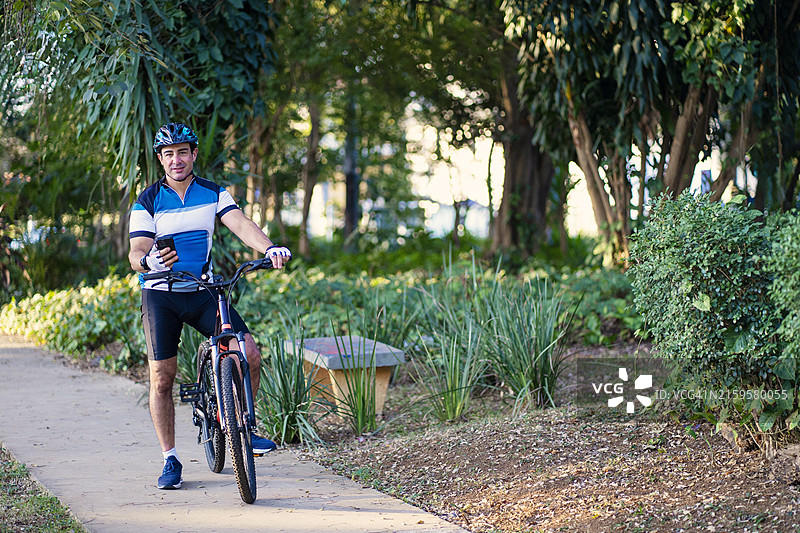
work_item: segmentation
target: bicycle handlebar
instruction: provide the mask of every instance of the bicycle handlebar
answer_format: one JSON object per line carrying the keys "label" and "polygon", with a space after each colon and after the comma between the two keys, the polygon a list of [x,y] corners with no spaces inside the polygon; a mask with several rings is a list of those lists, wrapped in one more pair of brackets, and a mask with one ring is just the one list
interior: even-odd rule
{"label": "bicycle handlebar", "polygon": [[163,280],[157,284],[179,281],[187,281],[194,282],[206,289],[224,288],[234,285],[243,274],[256,270],[273,268],[272,260],[267,257],[247,262],[240,265],[232,277],[227,280],[223,280],[221,276],[215,276],[210,280],[206,279],[205,273],[199,278],[190,272],[169,270],[146,273],[142,275],[144,281],[160,279]]}

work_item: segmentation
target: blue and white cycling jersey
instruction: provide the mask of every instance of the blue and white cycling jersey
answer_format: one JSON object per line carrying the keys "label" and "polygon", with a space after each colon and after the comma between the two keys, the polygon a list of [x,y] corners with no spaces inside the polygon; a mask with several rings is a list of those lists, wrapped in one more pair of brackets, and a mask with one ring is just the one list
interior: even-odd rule
{"label": "blue and white cycling jersey", "polygon": [[[204,273],[211,275],[213,266],[211,256],[212,240],[216,219],[238,207],[232,196],[223,187],[195,175],[182,200],[177,192],[168,186],[164,178],[146,188],[138,197],[131,211],[129,233],[130,237],[148,237],[154,239],[170,236],[174,238],[179,260],[171,266],[174,271],[188,271],[199,277]],[[140,282],[144,289],[171,290],[166,284],[154,285],[158,280],[144,281],[140,275]],[[172,291],[198,290],[195,283],[172,283]]]}

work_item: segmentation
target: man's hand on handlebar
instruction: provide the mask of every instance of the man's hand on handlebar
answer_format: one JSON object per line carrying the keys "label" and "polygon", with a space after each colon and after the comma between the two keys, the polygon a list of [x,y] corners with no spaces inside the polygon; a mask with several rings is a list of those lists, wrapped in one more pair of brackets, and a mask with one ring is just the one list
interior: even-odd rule
{"label": "man's hand on handlebar", "polygon": [[269,259],[272,262],[273,268],[279,269],[283,267],[292,257],[291,251],[286,247],[275,245],[273,245],[266,249],[265,257]]}

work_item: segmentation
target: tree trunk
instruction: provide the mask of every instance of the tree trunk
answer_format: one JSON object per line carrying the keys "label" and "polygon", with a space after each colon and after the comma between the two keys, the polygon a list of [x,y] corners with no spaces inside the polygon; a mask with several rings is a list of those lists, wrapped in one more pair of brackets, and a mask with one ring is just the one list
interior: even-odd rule
{"label": "tree trunk", "polygon": [[681,111],[677,120],[670,148],[669,162],[664,175],[664,183],[666,191],[676,196],[691,185],[691,179],[708,131],[710,113],[716,102],[716,95],[713,89],[705,85],[701,87],[691,86],[688,91]]}
{"label": "tree trunk", "polygon": [[504,143],[505,158],[506,160],[503,193],[498,215],[494,222],[493,251],[501,250],[516,250],[526,257],[536,252],[540,245],[546,224],[547,197],[555,173],[553,163],[549,156],[531,142],[531,131],[519,138],[515,135]]}
{"label": "tree trunk", "polygon": [[642,118],[639,124],[640,136],[639,142],[640,160],[640,171],[638,187],[637,218],[639,224],[643,223],[645,216],[644,210],[645,204],[647,173],[648,158],[650,151],[648,142],[653,136],[652,132],[654,128],[651,124],[653,113],[647,112]]}
{"label": "tree trunk", "polygon": [[570,101],[569,124],[574,145],[576,150],[579,166],[583,172],[587,183],[587,187],[592,205],[596,223],[600,232],[607,241],[611,242],[611,228],[613,224],[613,216],[609,198],[605,188],[605,184],[599,173],[599,164],[593,148],[594,144],[588,125],[582,113],[576,113]]}
{"label": "tree trunk", "polygon": [[115,233],[112,237],[113,241],[113,246],[116,248],[117,256],[121,258],[126,258],[128,254],[130,243],[129,231],[130,213],[135,199],[131,194],[131,189],[126,187],[121,196],[118,205],[118,210],[117,214],[118,222]]}
{"label": "tree trunk", "polygon": [[310,257],[310,246],[308,234],[308,221],[313,190],[317,182],[318,176],[317,164],[319,155],[320,131],[321,113],[319,103],[312,99],[309,103],[309,112],[311,129],[308,138],[306,160],[302,173],[302,178],[304,194],[298,249],[300,255],[307,258]]}
{"label": "tree trunk", "polygon": [[783,202],[783,211],[789,211],[797,206],[797,185],[800,180],[800,158],[798,158],[794,171],[785,190]]}
{"label": "tree trunk", "polygon": [[[257,190],[264,194],[263,165],[263,159],[260,155],[262,139],[266,131],[266,126],[263,117],[255,117],[248,125],[249,134],[248,151],[248,160],[249,168],[246,180],[246,188],[244,212],[246,216],[252,220],[255,220],[255,208],[257,204]],[[247,255],[250,260],[256,259],[259,255],[253,250],[248,250]],[[263,221],[264,214],[262,210],[261,215]]]}
{"label": "tree trunk", "polygon": [[360,177],[358,172],[357,143],[358,132],[356,120],[356,99],[351,86],[346,113],[346,119],[347,135],[345,144],[344,167],[346,190],[345,213],[345,235],[346,249],[352,252],[356,249],[355,241],[360,217],[359,195]]}
{"label": "tree trunk", "polygon": [[492,181],[492,161],[495,145],[495,141],[493,137],[492,140],[487,165],[487,173],[486,182],[488,197],[488,208],[489,214],[488,235],[494,235],[495,218],[493,206],[494,201],[493,198],[493,193],[491,179]]}
{"label": "tree trunk", "polygon": [[[267,215],[270,197],[274,199],[273,221],[277,222],[282,239],[286,241],[286,232],[280,216],[280,196],[277,191],[277,183],[273,175],[268,182],[265,177],[268,171],[264,162],[268,162],[273,150],[272,140],[277,130],[288,100],[279,103],[267,124],[265,118],[259,117],[254,118],[248,126],[250,135],[248,157],[250,169],[247,181],[248,191],[248,203],[252,198],[253,206],[258,202],[260,213],[260,227],[264,228],[268,225]],[[256,203],[255,192],[257,188],[260,195],[259,201]],[[255,214],[251,211],[251,220]]]}
{"label": "tree trunk", "polygon": [[262,212],[266,213],[269,207],[269,200],[272,199],[272,207],[273,213],[272,220],[272,224],[277,227],[279,238],[281,242],[286,242],[288,238],[285,224],[282,219],[282,199],[283,191],[280,190],[275,173],[270,173],[269,184],[270,182],[269,194],[263,194],[261,204]]}
{"label": "tree trunk", "polygon": [[521,106],[517,98],[517,76],[510,76],[501,80],[503,103],[506,118],[505,135],[503,140],[505,163],[503,194],[497,217],[494,221],[492,249],[493,254],[499,250],[515,250],[525,258],[538,250],[545,230],[548,194],[555,174],[555,169],[551,157],[532,142],[533,130],[529,113]]}
{"label": "tree trunk", "polygon": [[671,152],[672,137],[670,133],[665,131],[662,135],[662,140],[660,150],[660,154],[656,176],[657,183],[664,183],[664,179],[666,168],[666,164],[670,150]]}
{"label": "tree trunk", "polygon": [[568,246],[569,237],[566,226],[566,211],[567,199],[570,186],[570,182],[568,167],[568,163],[560,165],[556,174],[557,180],[554,184],[554,188],[557,194],[555,202],[553,206],[557,228],[559,235],[559,244],[562,258],[566,263],[569,251]]}
{"label": "tree trunk", "polygon": [[629,247],[629,238],[631,233],[630,212],[632,193],[630,182],[627,175],[627,159],[614,148],[605,147],[610,164],[605,173],[608,180],[608,191],[605,181],[599,173],[600,165],[593,148],[594,144],[589,127],[582,112],[576,114],[570,102],[569,124],[580,167],[584,173],[597,224],[603,236],[613,247],[613,260],[618,261],[628,257]]}
{"label": "tree trunk", "polygon": [[735,177],[736,169],[741,163],[750,147],[754,144],[761,129],[751,127],[751,122],[754,103],[759,97],[765,78],[765,71],[763,65],[760,70],[753,98],[742,109],[738,128],[734,136],[719,175],[711,184],[711,191],[710,200],[719,201],[731,180]]}
{"label": "tree trunk", "polygon": [[264,193],[263,166],[263,158],[261,157],[262,139],[266,132],[267,128],[263,117],[255,117],[250,123],[248,127],[249,131],[249,138],[248,157],[249,169],[246,181],[246,200],[245,213],[250,219],[254,219],[257,202],[256,192],[260,189]]}
{"label": "tree trunk", "polygon": [[611,156],[611,163],[609,183],[614,202],[613,209],[614,223],[612,227],[612,232],[615,237],[617,252],[617,259],[627,259],[629,252],[629,238],[631,234],[631,218],[630,209],[632,197],[631,184],[627,174],[627,162],[625,157],[616,152]]}

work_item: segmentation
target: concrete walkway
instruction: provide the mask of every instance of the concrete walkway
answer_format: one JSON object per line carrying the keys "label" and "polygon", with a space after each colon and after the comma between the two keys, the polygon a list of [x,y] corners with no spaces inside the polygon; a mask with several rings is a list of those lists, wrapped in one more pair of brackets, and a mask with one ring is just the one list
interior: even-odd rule
{"label": "concrete walkway", "polygon": [[71,510],[89,531],[98,532],[318,532],[461,532],[465,530],[402,502],[338,476],[312,462],[301,460],[292,451],[280,450],[257,459],[258,498],[252,506],[242,503],[227,457],[226,468],[218,475],[208,469],[202,447],[196,444],[197,429],[191,424],[191,408],[180,404],[176,410],[177,449],[184,466],[184,487],[176,491],[160,491],[154,486],[163,464],[146,403],[146,388],[124,378],[73,369],[58,361],[54,354],[14,338],[0,336],[0,440],[29,471]]}

